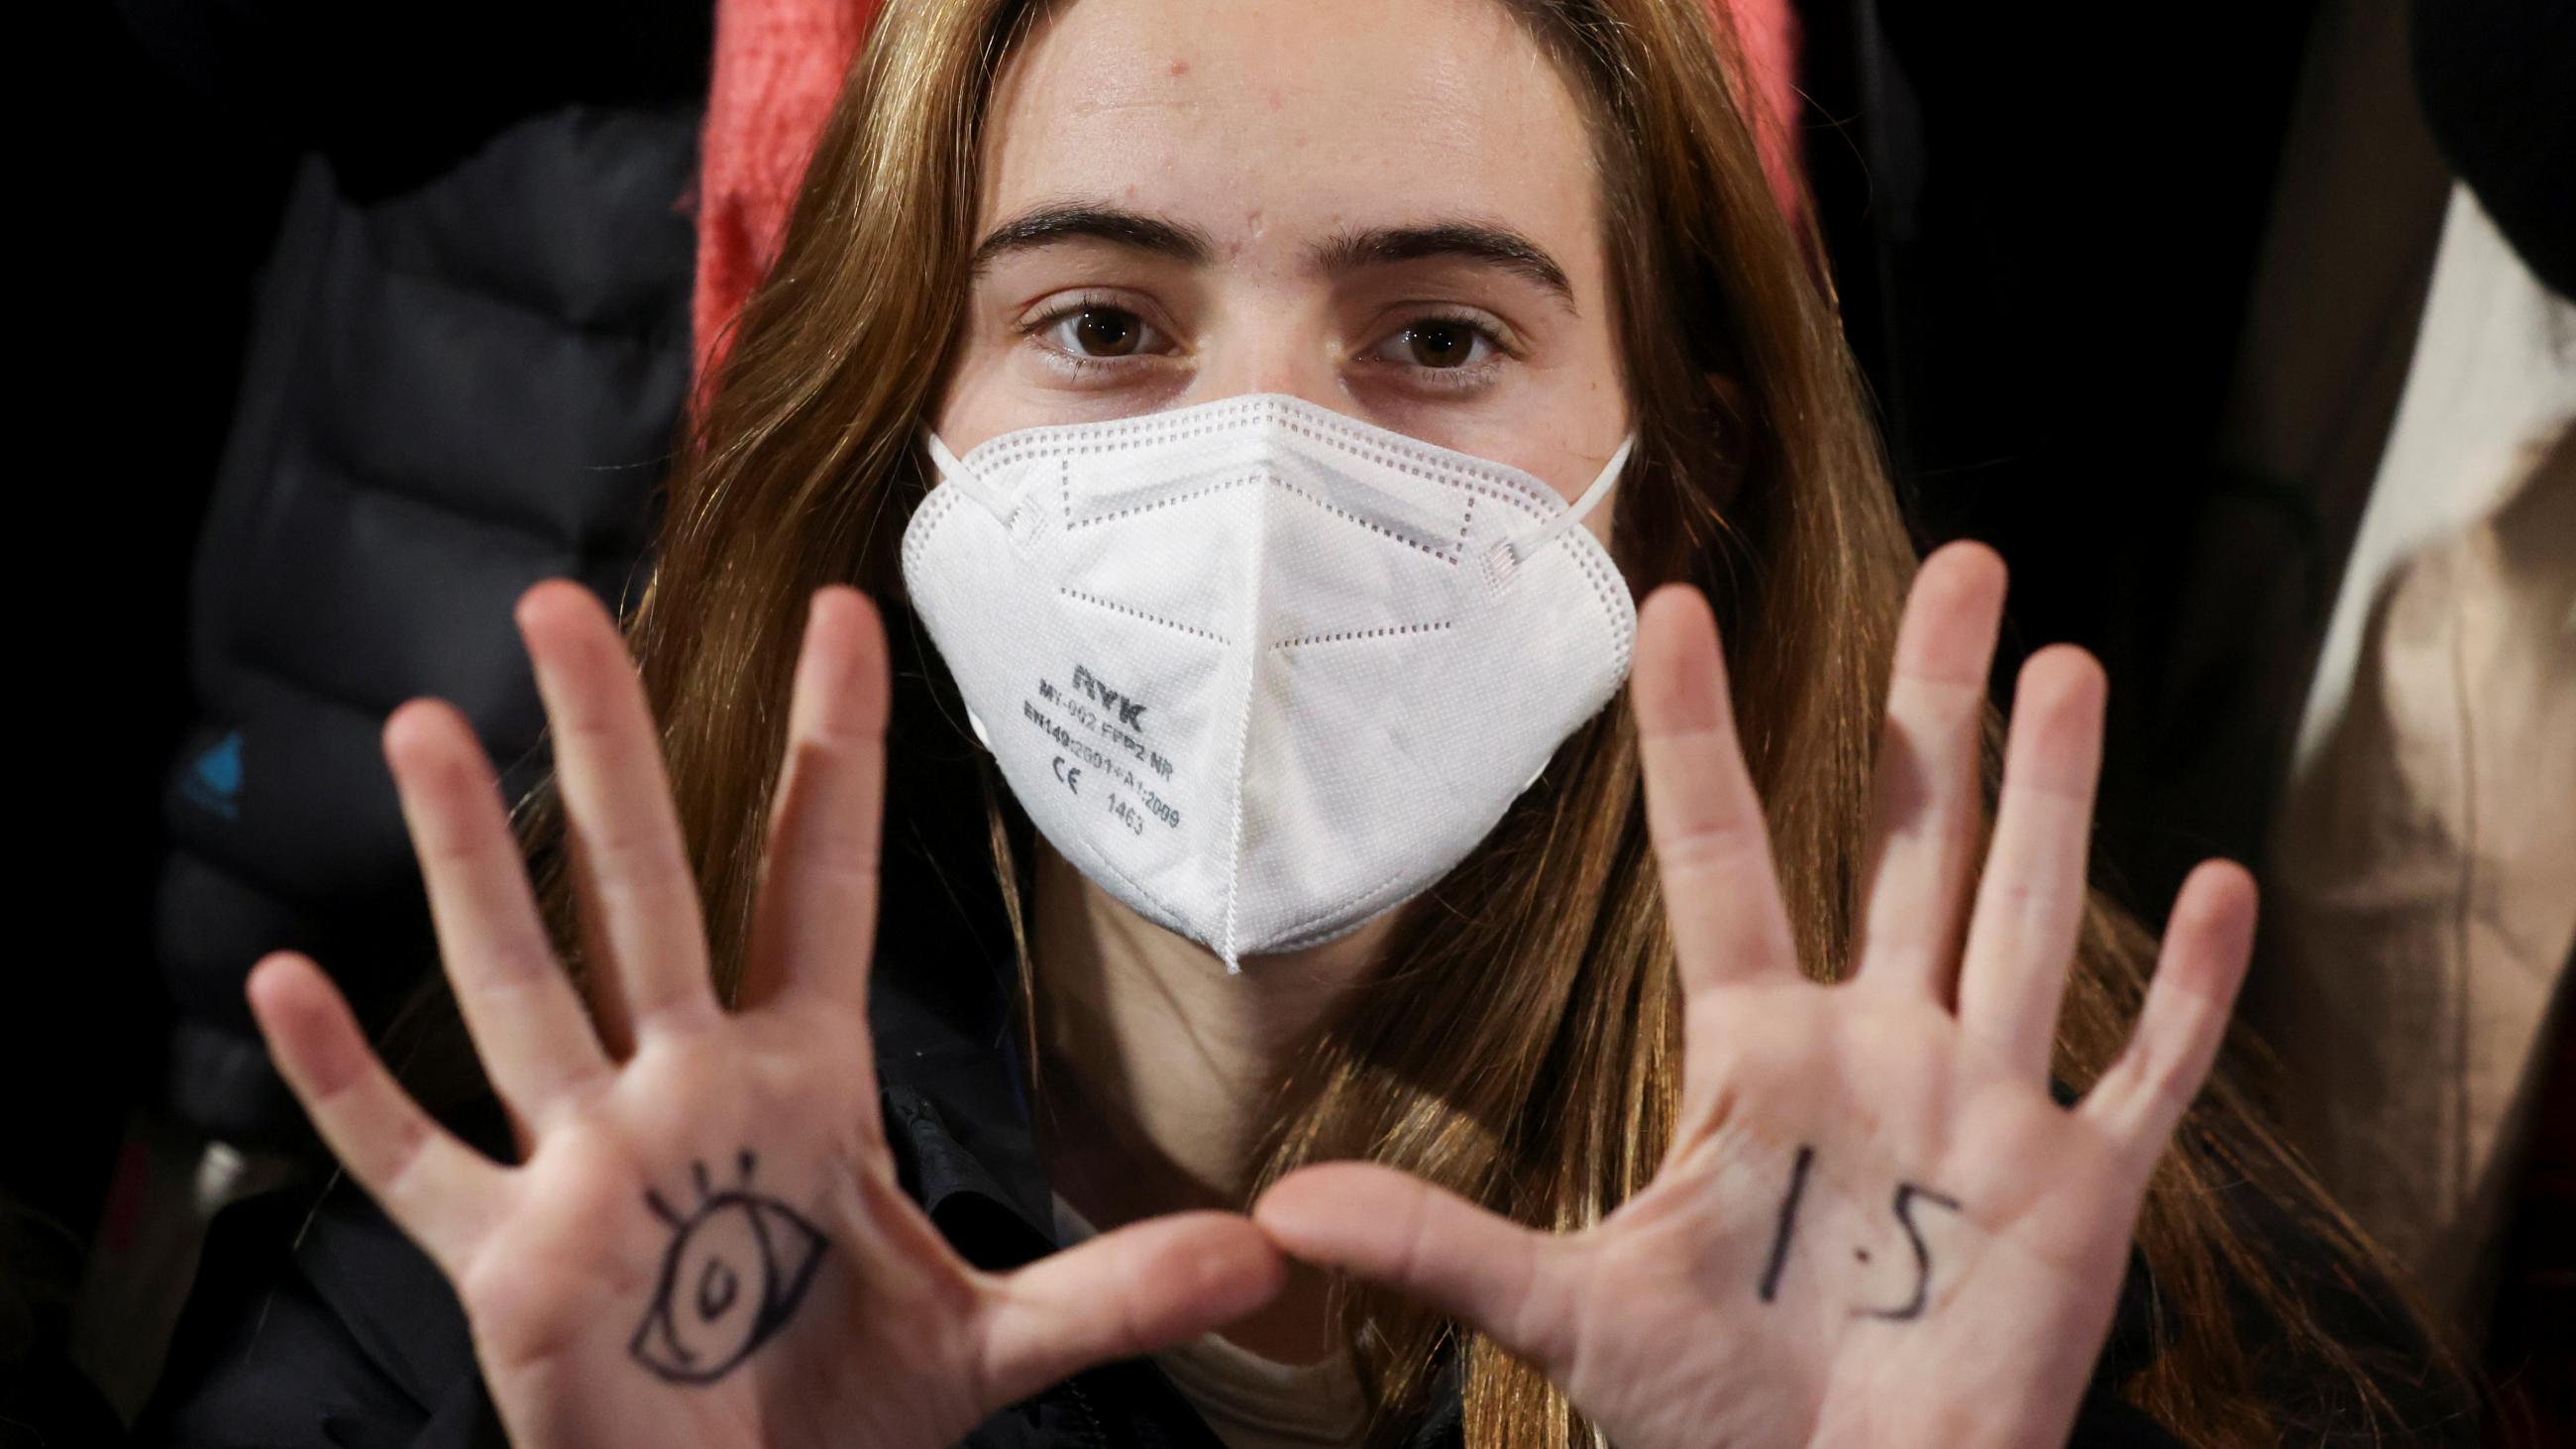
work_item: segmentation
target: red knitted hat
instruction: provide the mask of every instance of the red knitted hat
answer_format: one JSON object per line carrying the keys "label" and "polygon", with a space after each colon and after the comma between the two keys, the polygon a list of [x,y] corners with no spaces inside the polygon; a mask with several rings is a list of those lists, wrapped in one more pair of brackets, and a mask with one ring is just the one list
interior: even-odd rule
{"label": "red knitted hat", "polygon": [[[721,349],[726,327],[771,263],[809,154],[882,0],[719,0],[710,98],[703,132],[697,213],[698,259],[692,315],[699,374],[704,375]],[[1796,36],[1788,0],[1709,0],[1732,14],[1758,106],[1756,133],[1767,177],[1784,214],[1797,215],[1794,67]]]}

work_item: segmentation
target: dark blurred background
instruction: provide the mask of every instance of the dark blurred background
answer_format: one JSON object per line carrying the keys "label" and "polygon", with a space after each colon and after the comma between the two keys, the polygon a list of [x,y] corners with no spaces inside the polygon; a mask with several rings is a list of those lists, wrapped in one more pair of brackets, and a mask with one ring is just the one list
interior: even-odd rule
{"label": "dark blurred background", "polygon": [[[2564,999],[2576,854],[2548,859],[2576,800],[2566,638],[2545,611],[2575,549],[2567,450],[2546,451],[2576,404],[2571,23],[2560,0],[2470,0],[2431,9],[2294,0],[2197,17],[2048,5],[1800,0],[1798,138],[1853,346],[1869,375],[1920,543],[1984,538],[2013,569],[1999,699],[2029,650],[2070,639],[2102,656],[2113,682],[2096,870],[2152,924],[2197,859],[2227,854],[2264,873],[2267,944],[2247,1013],[2275,1049],[2270,1082],[2302,1140],[2482,1346],[2523,1426],[2568,1425],[2576,1202]],[[29,554],[52,584],[33,671],[55,728],[40,755],[41,899],[85,926],[29,962],[1,1051],[17,1087],[0,1170],[0,1430],[65,1445],[112,1433],[147,1394],[208,1213],[257,1187],[310,1174],[319,1159],[240,1007],[240,977],[265,948],[314,950],[379,1025],[424,969],[424,920],[372,728],[399,698],[434,691],[463,701],[499,760],[536,769],[537,718],[506,618],[518,587],[561,572],[618,596],[637,572],[687,371],[691,184],[715,21],[710,5],[470,4],[406,14],[287,3],[129,0],[75,10],[64,65],[90,99],[65,221],[48,240],[71,312],[65,380],[66,462],[36,484]],[[2351,881],[2389,881],[2408,848],[2468,868],[2506,851],[2498,946],[2445,935],[2439,973],[2338,976],[2348,941],[2414,941],[2464,910],[2417,887],[2352,907]],[[2418,823],[2515,800],[2492,752],[2524,752],[2522,834],[2414,832],[2371,855],[2331,808],[2360,787]],[[2496,684],[2433,680],[2389,632],[2435,605],[2489,622]],[[2431,800],[2390,765],[2475,743],[2489,773]],[[2442,1188],[2392,1198],[2358,1140],[2442,1157]]]}

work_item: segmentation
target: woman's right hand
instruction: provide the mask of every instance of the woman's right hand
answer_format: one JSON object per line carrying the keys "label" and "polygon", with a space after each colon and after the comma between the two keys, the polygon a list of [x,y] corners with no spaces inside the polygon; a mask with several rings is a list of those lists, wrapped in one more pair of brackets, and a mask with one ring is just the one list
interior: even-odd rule
{"label": "woman's right hand", "polygon": [[802,647],[740,1006],[727,1012],[712,991],[700,908],[641,684],[607,611],[580,587],[555,581],[530,590],[516,612],[552,726],[556,769],[582,879],[585,940],[599,987],[597,1028],[549,945],[488,761],[459,713],[436,701],[408,703],[388,720],[384,744],[425,879],[448,980],[523,1149],[516,1167],[486,1159],[433,1122],[376,1059],[337,992],[308,958],[279,953],[251,973],[248,996],[281,1071],[340,1160],[455,1285],[498,1413],[518,1447],[828,1445],[894,1449],[954,1444],[991,1412],[1096,1362],[1143,1353],[1240,1317],[1278,1291],[1282,1260],[1247,1218],[1199,1212],[1139,1223],[1001,1276],[965,1264],[898,1185],[883,1134],[865,1005],[876,896],[887,677],[882,627],[861,595],[837,586],[817,594]]}

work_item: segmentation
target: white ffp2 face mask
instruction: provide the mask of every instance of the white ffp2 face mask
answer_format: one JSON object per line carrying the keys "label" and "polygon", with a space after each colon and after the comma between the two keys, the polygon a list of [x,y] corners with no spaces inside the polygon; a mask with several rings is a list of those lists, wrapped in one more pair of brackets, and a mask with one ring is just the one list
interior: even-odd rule
{"label": "white ffp2 face mask", "polygon": [[942,475],[907,527],[901,561],[912,602],[956,680],[976,730],[1034,823],[1073,866],[1145,917],[1209,947],[1235,971],[1241,956],[1289,950],[1330,939],[1424,891],[1474,849],[1572,731],[1610,700],[1629,670],[1636,616],[1626,583],[1580,519],[1605,496],[1634,442],[1625,442],[1573,506],[1531,474],[1381,429],[1289,396],[1262,393],[1119,421],[1017,430],[955,457],[934,435],[927,444]]}

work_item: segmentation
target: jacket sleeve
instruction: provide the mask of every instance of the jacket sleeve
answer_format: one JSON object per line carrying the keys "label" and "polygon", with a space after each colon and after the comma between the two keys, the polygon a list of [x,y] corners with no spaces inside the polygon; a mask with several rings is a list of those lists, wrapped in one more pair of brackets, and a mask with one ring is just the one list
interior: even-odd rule
{"label": "jacket sleeve", "polygon": [[163,1449],[507,1449],[477,1369],[463,1313],[438,1269],[353,1184],[339,1180],[314,1204],[308,1190],[270,1193],[235,1204],[218,1214],[209,1232],[198,1276],[155,1394],[135,1429],[134,1444]]}

